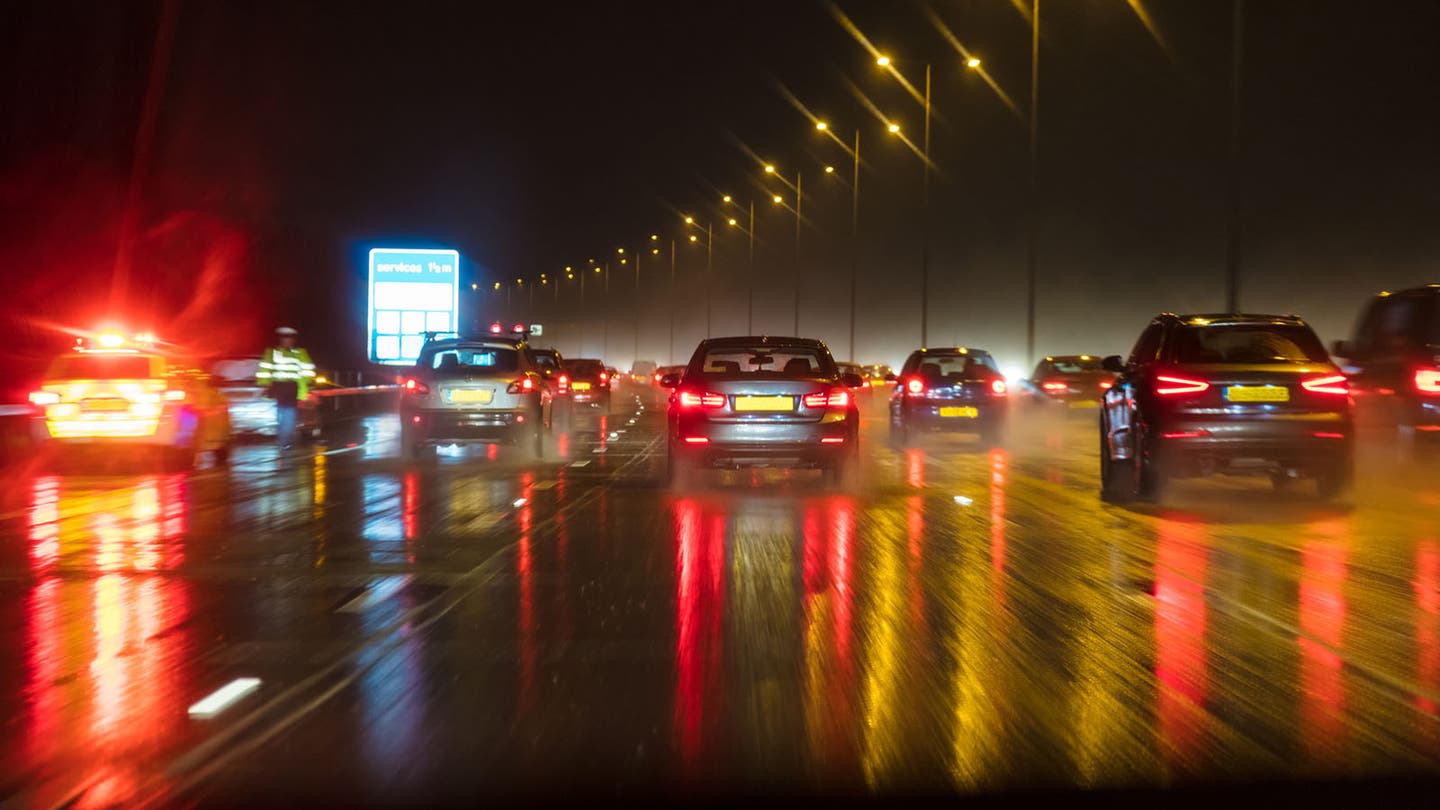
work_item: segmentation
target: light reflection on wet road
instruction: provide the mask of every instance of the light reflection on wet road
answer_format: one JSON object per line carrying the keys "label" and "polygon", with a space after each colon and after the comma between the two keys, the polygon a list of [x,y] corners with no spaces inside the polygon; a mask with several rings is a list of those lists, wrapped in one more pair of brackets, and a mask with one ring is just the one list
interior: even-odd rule
{"label": "light reflection on wet road", "polygon": [[[883,445],[883,424],[868,422],[862,483],[830,493],[810,473],[730,472],[679,495],[663,488],[657,409],[587,420],[552,441],[546,462],[525,462],[507,449],[445,454],[434,465],[405,465],[394,458],[393,425],[377,418],[353,439],[278,460],[268,447],[245,448],[230,467],[182,474],[14,471],[0,511],[4,623],[8,706],[0,763],[5,796],[40,806],[74,798],[77,806],[279,793],[338,801],[401,797],[715,792],[891,793],[1071,786],[1123,786],[1433,771],[1440,762],[1440,490],[1436,470],[1399,465],[1386,445],[1367,447],[1353,504],[1329,505],[1246,478],[1180,484],[1163,505],[1130,511],[1098,502],[1092,420],[1025,419],[1006,449],[988,451],[961,439],[898,452]],[[240,676],[261,677],[262,688],[214,720],[191,720],[186,707]]]}

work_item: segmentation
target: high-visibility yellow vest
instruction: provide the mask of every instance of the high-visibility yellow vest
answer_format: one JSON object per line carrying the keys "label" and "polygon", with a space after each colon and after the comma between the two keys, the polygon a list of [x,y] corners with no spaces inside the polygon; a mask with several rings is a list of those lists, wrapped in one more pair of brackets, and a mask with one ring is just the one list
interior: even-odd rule
{"label": "high-visibility yellow vest", "polygon": [[307,396],[309,383],[316,375],[315,366],[304,348],[287,349],[278,347],[271,347],[264,352],[258,365],[256,377],[258,383],[263,386],[267,386],[273,382],[284,382],[293,381],[297,383],[298,390],[297,395],[301,400]]}

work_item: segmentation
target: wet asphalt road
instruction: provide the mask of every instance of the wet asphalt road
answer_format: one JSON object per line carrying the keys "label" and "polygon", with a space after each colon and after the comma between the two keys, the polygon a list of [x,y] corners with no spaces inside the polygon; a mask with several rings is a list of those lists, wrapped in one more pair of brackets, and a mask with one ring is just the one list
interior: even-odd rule
{"label": "wet asphalt road", "polygon": [[[1440,759],[1440,469],[1414,466],[1383,442],[1365,446],[1356,493],[1343,504],[1321,505],[1304,486],[1279,494],[1257,478],[1179,484],[1162,506],[1128,509],[1098,502],[1094,417],[1019,419],[1006,449],[990,451],[961,438],[901,452],[886,447],[877,398],[862,441],[865,468],[855,486],[833,493],[812,473],[723,473],[680,495],[663,487],[662,414],[617,394],[615,414],[581,421],[536,464],[505,448],[444,455],[433,465],[399,462],[392,419],[371,419],[358,434],[279,458],[268,446],[245,447],[228,467],[181,474],[65,468],[9,470],[0,515],[1,696],[0,796],[28,806],[245,802],[280,795],[347,804],[523,797],[742,794],[902,795],[1063,787],[1123,787],[1433,773]],[[186,708],[238,677],[260,678],[260,688],[212,719],[190,718]]]}

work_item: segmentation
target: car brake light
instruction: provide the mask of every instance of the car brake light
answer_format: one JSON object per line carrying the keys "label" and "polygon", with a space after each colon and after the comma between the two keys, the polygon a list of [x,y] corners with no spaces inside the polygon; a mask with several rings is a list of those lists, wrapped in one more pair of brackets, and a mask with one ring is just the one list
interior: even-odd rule
{"label": "car brake light", "polygon": [[1007,383],[1002,379],[997,378],[990,381],[989,388],[993,396],[1004,396],[1007,392]]}
{"label": "car brake light", "polygon": [[568,393],[569,387],[569,379],[567,375],[561,374],[558,378],[557,384],[559,393],[564,394]]}
{"label": "car brake light", "polygon": [[1110,390],[1113,386],[1113,381],[1106,380],[1100,382],[1099,385],[1100,390],[1105,391]]}
{"label": "car brake light", "polygon": [[657,372],[653,375],[653,379],[656,384],[659,384],[662,378],[661,374]]}
{"label": "car brake light", "polygon": [[849,406],[850,398],[848,392],[843,390],[832,390],[828,392],[817,392],[805,395],[802,399],[804,406],[808,408],[820,408],[824,407],[839,408],[845,408]]}
{"label": "car brake light", "polygon": [[925,387],[923,380],[917,377],[912,377],[906,381],[905,388],[908,393],[914,395],[918,395],[924,393]]}
{"label": "car brake light", "polygon": [[603,384],[609,381],[609,375],[605,372],[601,372],[599,375],[599,383]]}
{"label": "car brake light", "polygon": [[173,402],[180,401],[184,401],[186,398],[186,392],[183,390],[172,389],[164,391],[163,396],[164,400]]}
{"label": "car brake light", "polygon": [[862,380],[861,387],[867,389],[872,387],[872,382],[868,379],[864,379],[866,380]]}
{"label": "car brake light", "polygon": [[1337,432],[1314,432],[1314,436],[1318,438],[1333,439],[1345,439],[1345,434]]}
{"label": "car brake light", "polygon": [[507,393],[515,394],[529,393],[535,391],[535,383],[533,378],[525,377],[510,384],[507,389]]}
{"label": "car brake light", "polygon": [[1301,387],[1310,392],[1323,394],[1348,395],[1349,391],[1347,378],[1343,375],[1330,375],[1301,381]]}
{"label": "car brake light", "polygon": [[429,394],[429,387],[413,378],[407,378],[403,384],[403,388],[406,393],[413,394]]}
{"label": "car brake light", "polygon": [[706,409],[719,409],[725,406],[726,399],[724,395],[712,392],[698,393],[691,391],[679,392],[678,399],[681,406],[688,408],[702,407]]}
{"label": "car brake light", "polygon": [[684,437],[683,441],[688,444],[705,444],[709,442],[708,437],[696,437],[693,436],[689,437]]}
{"label": "car brake light", "polygon": [[61,398],[58,393],[45,391],[37,391],[29,394],[29,400],[33,405],[40,406],[44,406],[58,404]]}
{"label": "car brake light", "polygon": [[1061,382],[1046,382],[1042,384],[1042,388],[1047,391],[1067,391],[1069,387],[1068,384]]}
{"label": "car brake light", "polygon": [[1200,393],[1205,391],[1211,386],[1207,381],[1185,378],[1174,376],[1158,375],[1155,393],[1162,395],[1172,395],[1192,393]]}
{"label": "car brake light", "polygon": [[845,441],[845,437],[841,436],[830,436],[826,437],[822,437],[819,441],[823,444],[841,444]]}
{"label": "car brake light", "polygon": [[489,330],[491,334],[500,334],[503,330],[501,324],[497,322],[490,324]]}
{"label": "car brake light", "polygon": [[1430,394],[1440,394],[1440,370],[1430,369],[1420,369],[1415,372],[1414,379],[1416,387],[1421,393]]}

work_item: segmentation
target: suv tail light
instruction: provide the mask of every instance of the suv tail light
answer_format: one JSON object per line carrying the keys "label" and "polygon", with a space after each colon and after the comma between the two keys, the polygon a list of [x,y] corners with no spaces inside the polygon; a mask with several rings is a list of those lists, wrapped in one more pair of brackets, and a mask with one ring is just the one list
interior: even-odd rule
{"label": "suv tail light", "polygon": [[609,374],[602,371],[599,375],[599,381],[602,386],[609,381]]}
{"label": "suv tail light", "polygon": [[1420,369],[1415,372],[1414,379],[1417,390],[1422,393],[1427,394],[1440,394],[1440,370],[1432,369]]}
{"label": "suv tail light", "polygon": [[1301,381],[1300,385],[1305,390],[1313,393],[1339,395],[1349,395],[1348,379],[1343,375],[1329,375]]}
{"label": "suv tail light", "polygon": [[430,393],[429,387],[413,378],[407,378],[402,385],[405,393],[422,395]]}
{"label": "suv tail light", "polygon": [[1060,392],[1068,391],[1069,385],[1063,382],[1042,382],[1042,388],[1047,391]]}
{"label": "suv tail light", "polygon": [[526,377],[512,382],[507,388],[507,393],[514,394],[523,394],[533,392],[536,388],[534,378]]}
{"label": "suv tail light", "polygon": [[990,393],[994,396],[1006,396],[1008,388],[1006,381],[999,378],[995,378],[990,381],[989,386]]}
{"label": "suv tail light", "polygon": [[912,377],[905,380],[904,389],[907,394],[914,395],[922,395],[925,391],[925,385],[922,379],[918,377]]}
{"label": "suv tail light", "polygon": [[557,385],[558,393],[563,395],[568,393],[569,389],[569,380],[568,375],[562,374],[558,376]]}
{"label": "suv tail light", "polygon": [[1194,394],[1207,391],[1210,385],[1207,381],[1169,375],[1157,375],[1156,380],[1155,394],[1163,395]]}
{"label": "suv tail light", "polygon": [[848,408],[851,397],[847,391],[833,389],[827,392],[817,392],[804,395],[802,399],[804,406],[808,408],[821,408],[825,407],[836,408]]}
{"label": "suv tail light", "polygon": [[699,393],[694,391],[683,391],[678,393],[677,398],[681,407],[688,408],[721,409],[726,405],[726,399],[724,395],[712,392]]}

